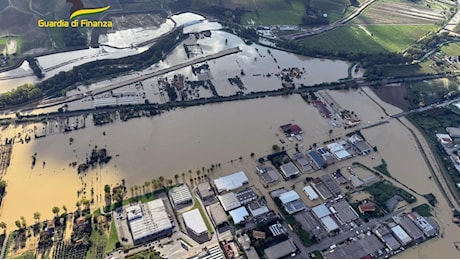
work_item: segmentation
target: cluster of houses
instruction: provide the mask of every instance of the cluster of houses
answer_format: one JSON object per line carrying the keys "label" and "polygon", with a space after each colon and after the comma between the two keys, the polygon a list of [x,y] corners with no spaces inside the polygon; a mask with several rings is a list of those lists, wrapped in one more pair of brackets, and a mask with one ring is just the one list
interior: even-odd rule
{"label": "cluster of houses", "polygon": [[[457,146],[460,144],[460,128],[456,127],[447,127],[446,130],[447,133],[443,134],[436,134],[437,139],[442,145],[447,154],[450,155],[451,160],[455,163],[453,164],[460,173],[460,157]],[[460,183],[457,183],[457,186],[460,187]]]}

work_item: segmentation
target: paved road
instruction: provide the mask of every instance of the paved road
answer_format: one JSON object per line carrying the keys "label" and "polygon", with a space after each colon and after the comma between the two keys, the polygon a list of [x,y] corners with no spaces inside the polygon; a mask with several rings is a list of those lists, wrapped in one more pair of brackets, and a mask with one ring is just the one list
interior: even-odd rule
{"label": "paved road", "polygon": [[331,24],[326,25],[307,31],[303,31],[296,33],[283,36],[283,38],[287,39],[288,40],[297,40],[303,38],[312,36],[323,33],[336,28],[344,25],[352,20],[362,13],[366,8],[376,1],[377,0],[370,0],[360,5],[360,7],[356,9],[349,15]]}

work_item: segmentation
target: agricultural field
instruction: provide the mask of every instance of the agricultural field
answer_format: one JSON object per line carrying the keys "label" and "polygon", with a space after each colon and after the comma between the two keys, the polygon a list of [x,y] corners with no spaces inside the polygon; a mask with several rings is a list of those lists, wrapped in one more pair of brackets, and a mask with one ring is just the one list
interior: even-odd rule
{"label": "agricultural field", "polygon": [[447,19],[448,13],[443,14],[444,11],[441,6],[429,8],[422,0],[419,4],[407,1],[377,1],[368,8],[359,16],[354,21],[355,23],[362,24],[435,24]]}
{"label": "agricultural field", "polygon": [[460,54],[460,44],[459,42],[455,42],[441,47],[441,51],[446,55],[451,56],[459,56]]}
{"label": "agricultural field", "polygon": [[348,52],[364,52],[368,53],[391,52],[401,52],[427,33],[436,29],[435,25],[359,25],[354,24],[338,28],[324,34],[302,40],[303,44],[312,48],[320,48]]}
{"label": "agricultural field", "polygon": [[242,24],[269,25],[299,25],[302,21],[301,19],[305,12],[305,8],[304,1],[300,0],[292,0],[288,3],[283,1],[275,0],[271,0],[266,3],[262,3],[261,1],[255,1],[255,7],[255,11],[244,14],[241,20]]}

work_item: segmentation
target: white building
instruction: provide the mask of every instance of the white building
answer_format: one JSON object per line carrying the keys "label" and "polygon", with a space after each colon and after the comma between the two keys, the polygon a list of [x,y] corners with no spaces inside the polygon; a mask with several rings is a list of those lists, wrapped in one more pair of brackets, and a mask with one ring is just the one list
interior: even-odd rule
{"label": "white building", "polygon": [[352,156],[344,147],[346,143],[345,141],[340,141],[340,142],[328,144],[327,145],[328,148],[335,157],[339,160],[343,160],[349,158],[353,157]]}
{"label": "white building", "polygon": [[244,221],[245,221],[246,218],[249,217],[249,213],[248,212],[244,206],[243,206],[236,209],[229,211],[229,213],[233,220],[234,224],[238,224]]}
{"label": "white building", "polygon": [[184,223],[190,237],[191,237],[196,241],[199,243],[205,242],[205,241],[209,240],[208,231],[208,230],[200,212],[199,209],[196,209],[186,212],[182,215],[183,217]]}
{"label": "white building", "polygon": [[298,169],[294,164],[295,163],[290,162],[285,164],[284,164],[280,166],[281,171],[284,177],[286,178],[290,178],[299,174],[300,173]]}
{"label": "white building", "polygon": [[214,184],[219,194],[220,193],[224,191],[229,191],[242,187],[243,185],[248,183],[248,179],[244,172],[242,171],[241,171],[236,173],[219,178],[214,180]]}
{"label": "white building", "polygon": [[405,245],[411,242],[412,240],[412,238],[401,228],[402,227],[398,225],[391,228],[391,230],[395,236],[399,241],[403,245]]}
{"label": "white building", "polygon": [[219,195],[218,198],[221,203],[221,204],[225,211],[228,211],[237,208],[241,206],[241,203],[235,193],[232,192],[221,195]]}
{"label": "white building", "polygon": [[315,200],[319,198],[318,194],[316,193],[310,185],[308,185],[303,188],[303,189],[307,196],[310,200]]}
{"label": "white building", "polygon": [[192,196],[190,191],[187,185],[183,184],[183,185],[176,187],[172,188],[169,192],[169,195],[174,205],[187,204],[192,202]]}
{"label": "white building", "polygon": [[166,211],[164,203],[162,199],[157,199],[147,203],[131,206],[126,209],[128,218],[128,225],[132,235],[134,244],[137,244],[153,240],[171,233],[174,226]]}

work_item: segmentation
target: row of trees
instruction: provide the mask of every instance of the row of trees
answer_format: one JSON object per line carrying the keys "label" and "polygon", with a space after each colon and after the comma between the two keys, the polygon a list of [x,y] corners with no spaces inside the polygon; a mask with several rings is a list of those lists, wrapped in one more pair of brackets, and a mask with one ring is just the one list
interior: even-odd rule
{"label": "row of trees", "polygon": [[16,88],[1,95],[0,96],[0,107],[2,107],[10,105],[14,105],[24,103],[42,96],[42,92],[36,85],[30,84],[25,84]]}

